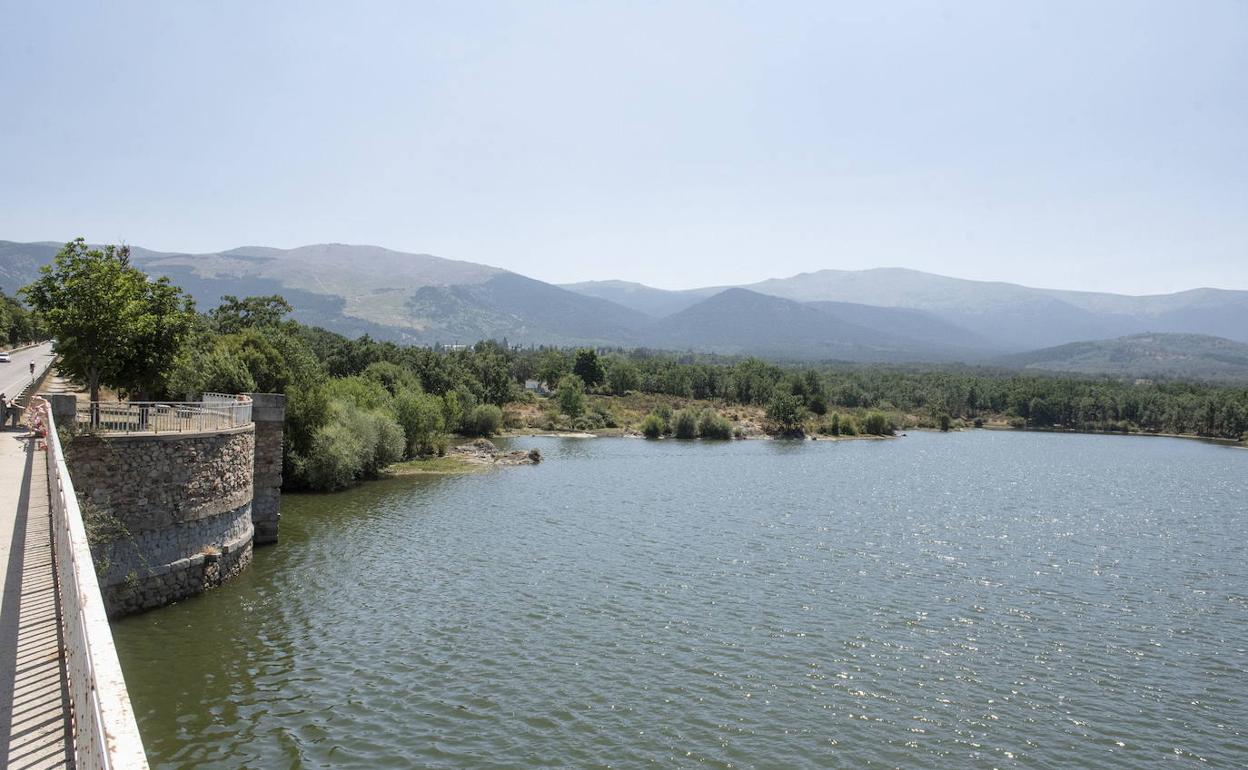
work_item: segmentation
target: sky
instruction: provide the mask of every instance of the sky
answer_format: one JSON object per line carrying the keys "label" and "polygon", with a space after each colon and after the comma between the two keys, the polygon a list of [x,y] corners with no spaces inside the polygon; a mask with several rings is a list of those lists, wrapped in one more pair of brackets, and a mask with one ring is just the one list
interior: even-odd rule
{"label": "sky", "polygon": [[743,283],[827,268],[906,267],[965,278],[1127,293],[1162,293],[1200,286],[1248,289],[1248,0],[1044,2],[696,2],[124,2],[0,2],[0,240],[123,242],[158,250],[208,252],[246,245],[288,247],[321,242],[364,243],[490,264],[552,282],[618,278],[669,288]]}

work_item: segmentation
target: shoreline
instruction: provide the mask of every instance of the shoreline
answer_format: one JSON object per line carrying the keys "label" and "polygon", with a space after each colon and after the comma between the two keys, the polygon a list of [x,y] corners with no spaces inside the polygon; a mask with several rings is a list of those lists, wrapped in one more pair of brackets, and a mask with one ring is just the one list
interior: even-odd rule
{"label": "shoreline", "polygon": [[775,440],[810,441],[833,441],[882,440],[900,438],[900,435],[870,435],[838,436],[818,434],[804,434],[800,436],[776,436],[765,434],[754,434],[726,439],[711,439],[701,438],[679,439],[672,436],[666,436],[650,439],[638,432],[619,428],[606,428],[596,430],[563,432],[535,429],[517,429],[507,430],[493,437],[503,439],[531,437],[566,438],[623,438],[653,441],[702,442],[727,444],[742,441]]}
{"label": "shoreline", "polygon": [[[763,435],[753,435],[723,440],[701,439],[678,439],[671,437],[648,439],[636,432],[618,428],[583,431],[562,432],[536,429],[509,430],[485,440],[525,438],[593,439],[600,438],[635,439],[647,441],[705,442],[727,444],[739,441],[777,440],[798,441],[879,441],[902,438],[910,431],[957,433],[985,430],[1001,432],[1029,432],[1100,436],[1169,438],[1191,440],[1233,448],[1248,450],[1243,441],[1186,434],[1133,432],[1086,431],[1056,428],[1019,428],[1006,425],[985,425],[979,428],[970,427],[943,431],[939,429],[915,426],[892,436],[863,435],[849,436],[806,435],[800,438]],[[457,452],[454,448],[445,455],[408,460],[389,466],[381,471],[377,479],[366,479],[360,482],[395,479],[406,477],[469,475],[500,467],[512,467],[519,463],[485,462],[468,452]],[[296,494],[307,492],[290,492]]]}
{"label": "shoreline", "polygon": [[[968,428],[963,430],[982,430],[1051,433],[1060,434],[1104,436],[1170,438],[1192,440],[1235,448],[1248,449],[1248,444],[1241,440],[1190,434],[1137,431],[1131,432],[1107,431],[1086,431],[1075,429],[1048,427],[1028,427],[1018,428],[1005,425],[985,425],[979,428]],[[932,430],[916,428],[913,430]]]}

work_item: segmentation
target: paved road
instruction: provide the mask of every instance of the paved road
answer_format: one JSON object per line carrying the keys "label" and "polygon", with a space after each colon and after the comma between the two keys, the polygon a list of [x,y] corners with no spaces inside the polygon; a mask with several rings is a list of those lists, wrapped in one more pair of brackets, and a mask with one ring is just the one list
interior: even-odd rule
{"label": "paved road", "polygon": [[12,363],[0,363],[0,393],[6,394],[6,398],[14,398],[31,380],[29,364],[32,360],[36,362],[38,369],[42,369],[51,356],[51,343],[44,343],[38,346],[19,351],[11,354]]}

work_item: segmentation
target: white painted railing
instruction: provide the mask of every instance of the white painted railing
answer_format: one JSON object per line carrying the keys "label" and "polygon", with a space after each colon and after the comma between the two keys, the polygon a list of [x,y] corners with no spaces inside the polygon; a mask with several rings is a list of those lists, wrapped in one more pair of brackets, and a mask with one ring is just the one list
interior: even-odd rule
{"label": "white painted railing", "polygon": [[251,421],[252,401],[249,396],[207,392],[201,395],[201,408],[207,411],[228,415],[235,425],[241,425]]}
{"label": "white painted railing", "polygon": [[79,402],[77,406],[76,421],[78,429],[109,433],[167,433],[216,431],[245,425],[251,421],[252,401],[248,396],[206,393],[200,402],[140,402],[136,401],[98,402]]}
{"label": "white painted railing", "polygon": [[48,402],[35,396],[28,411],[34,431],[43,434],[47,456],[48,488],[51,501],[54,551],[63,628],[67,676],[73,712],[73,740],[77,767],[110,770],[145,770],[148,765],[114,645],[81,514]]}

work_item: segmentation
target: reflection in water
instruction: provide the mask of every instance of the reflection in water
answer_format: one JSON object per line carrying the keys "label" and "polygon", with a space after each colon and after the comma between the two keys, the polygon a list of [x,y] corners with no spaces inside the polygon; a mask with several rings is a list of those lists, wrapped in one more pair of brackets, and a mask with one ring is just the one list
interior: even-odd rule
{"label": "reflection in water", "polygon": [[155,767],[410,767],[687,766],[1162,767],[1181,757],[1229,767],[1248,764],[1248,598],[1245,508],[1248,453],[1188,441],[973,432],[953,435],[917,434],[891,442],[731,442],[517,439],[516,446],[540,446],[546,463],[462,477],[399,479],[335,495],[286,497],[280,545],[260,550],[249,572],[208,595],[115,624],[119,651]]}

